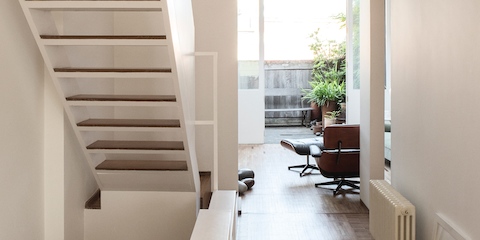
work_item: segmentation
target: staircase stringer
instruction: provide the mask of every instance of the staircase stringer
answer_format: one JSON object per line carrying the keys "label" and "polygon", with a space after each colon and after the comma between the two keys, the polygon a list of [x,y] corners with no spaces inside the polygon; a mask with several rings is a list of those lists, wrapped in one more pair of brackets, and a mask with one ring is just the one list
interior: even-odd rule
{"label": "staircase stringer", "polygon": [[189,160],[189,166],[192,170],[192,175],[194,186],[198,196],[200,191],[200,177],[198,173],[198,165],[196,156],[195,129],[196,110],[195,99],[195,37],[193,17],[193,12],[191,0],[165,0],[162,2],[166,5],[163,10],[164,14],[165,27],[170,36],[168,39],[170,48],[169,49],[170,58],[172,63],[172,74],[176,79],[175,89],[180,108],[182,117],[180,117],[182,126],[185,126],[183,131],[185,147]]}

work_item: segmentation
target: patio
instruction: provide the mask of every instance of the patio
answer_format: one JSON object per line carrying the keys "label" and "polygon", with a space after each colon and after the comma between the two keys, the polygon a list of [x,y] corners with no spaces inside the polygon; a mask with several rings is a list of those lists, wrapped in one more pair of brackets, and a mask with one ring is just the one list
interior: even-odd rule
{"label": "patio", "polygon": [[279,144],[282,139],[286,139],[287,138],[291,139],[310,138],[315,137],[312,130],[308,127],[296,126],[282,126],[280,127],[265,127],[265,139],[264,143],[267,144]]}

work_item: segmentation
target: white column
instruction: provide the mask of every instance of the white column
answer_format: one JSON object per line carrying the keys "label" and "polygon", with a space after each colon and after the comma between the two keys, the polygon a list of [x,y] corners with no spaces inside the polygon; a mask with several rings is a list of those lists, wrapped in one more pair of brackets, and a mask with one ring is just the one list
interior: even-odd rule
{"label": "white column", "polygon": [[64,212],[64,184],[65,180],[64,175],[64,122],[63,107],[60,101],[47,70],[45,68],[45,75],[44,79],[45,83],[44,98],[45,103],[44,110],[44,127],[45,131],[44,140],[44,185],[45,227],[45,239],[59,240],[64,239]]}
{"label": "white column", "polygon": [[361,192],[361,199],[369,208],[369,179],[384,179],[384,94],[385,72],[385,5],[384,0],[361,0],[360,11],[360,48],[361,108],[360,125],[361,123],[360,138],[361,151],[360,158]]}

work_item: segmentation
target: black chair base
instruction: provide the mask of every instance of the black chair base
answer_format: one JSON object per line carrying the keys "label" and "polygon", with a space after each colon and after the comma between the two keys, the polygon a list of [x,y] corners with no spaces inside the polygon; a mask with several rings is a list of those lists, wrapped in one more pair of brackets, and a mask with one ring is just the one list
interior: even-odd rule
{"label": "black chair base", "polygon": [[[316,183],[315,186],[316,187],[328,185],[338,185],[336,189],[330,189],[333,190],[333,193],[334,197],[338,193],[342,191],[356,189],[360,189],[360,187],[361,186],[357,185],[361,183],[358,181],[342,179],[338,179],[333,181],[320,183]],[[350,187],[350,189],[344,189],[341,187],[345,185]]]}
{"label": "black chair base", "polygon": [[289,165],[288,170],[291,170],[291,168],[302,168],[302,171],[300,173],[300,177],[302,177],[308,174],[311,174],[311,170],[310,172],[305,172],[309,169],[315,170],[319,170],[317,166],[309,163],[309,157],[307,154],[307,160],[306,164],[290,166]]}

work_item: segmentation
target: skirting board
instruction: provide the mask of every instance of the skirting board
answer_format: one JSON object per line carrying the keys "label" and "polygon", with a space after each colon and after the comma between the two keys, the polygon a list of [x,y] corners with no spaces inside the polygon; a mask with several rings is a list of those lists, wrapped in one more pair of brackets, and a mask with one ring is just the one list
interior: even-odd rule
{"label": "skirting board", "polygon": [[439,213],[437,213],[435,217],[434,235],[433,239],[436,240],[471,240],[471,238],[467,237],[461,232],[460,231],[457,226],[450,222],[446,217]]}

